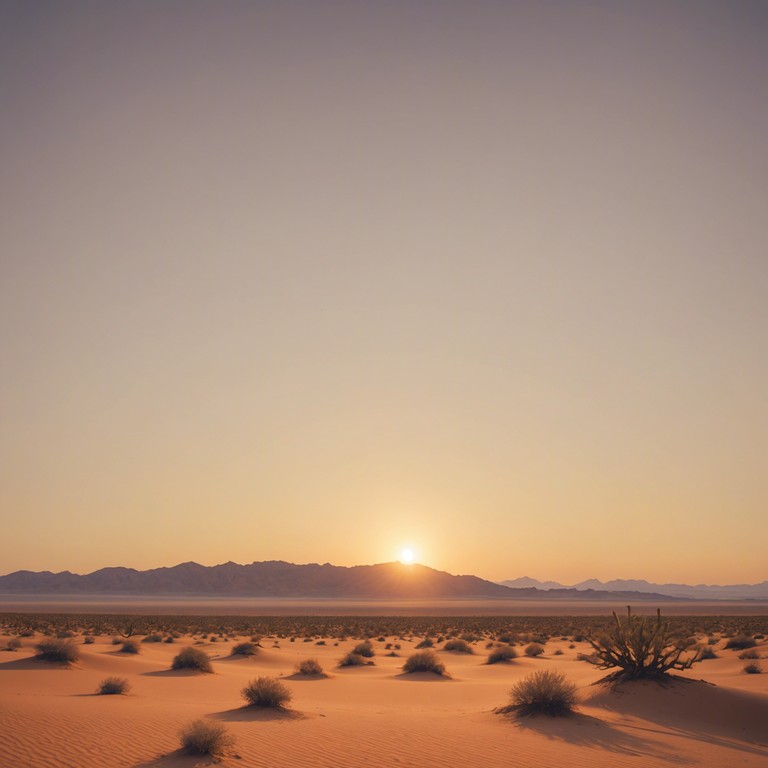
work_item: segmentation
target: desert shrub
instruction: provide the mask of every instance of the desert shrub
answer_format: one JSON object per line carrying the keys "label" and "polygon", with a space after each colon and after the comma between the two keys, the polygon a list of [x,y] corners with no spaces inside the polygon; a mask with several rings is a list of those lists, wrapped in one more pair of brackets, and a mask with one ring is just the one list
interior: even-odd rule
{"label": "desert shrub", "polygon": [[169,635],[164,639],[164,643],[169,644],[171,644],[175,642],[175,637],[171,635]]}
{"label": "desert shrub", "polygon": [[487,664],[492,664],[509,661],[517,657],[517,653],[515,649],[508,645],[502,645],[491,652],[487,659]]}
{"label": "desert shrub", "polygon": [[595,653],[589,654],[581,653],[577,653],[575,657],[577,661],[584,661],[593,664],[598,664],[599,662],[597,657]]}
{"label": "desert shrub", "polygon": [[[601,669],[618,667],[618,671],[609,676],[613,680],[624,679],[662,678],[672,670],[686,670],[700,660],[700,650],[689,640],[681,641],[671,632],[669,623],[662,621],[659,609],[655,621],[650,621],[644,616],[633,616],[628,606],[627,617],[623,622],[613,611],[614,623],[608,630],[588,640],[594,651],[592,663]],[[683,658],[683,654],[692,649],[694,655]]]}
{"label": "desert shrub", "polygon": [[315,644],[319,646],[324,646],[326,645],[326,641],[321,639],[322,640],[318,640]]}
{"label": "desert shrub", "polygon": [[752,637],[745,634],[739,634],[729,639],[725,645],[725,649],[740,650],[744,650],[755,647],[757,641]]}
{"label": "desert shrub", "polygon": [[97,692],[102,695],[116,695],[129,693],[130,685],[127,679],[114,676],[110,676],[101,681]]}
{"label": "desert shrub", "polygon": [[540,643],[533,642],[524,647],[524,651],[525,655],[529,657],[535,657],[539,656],[543,654],[545,649]]}
{"label": "desert shrub", "polygon": [[365,660],[362,656],[358,654],[353,652],[349,652],[343,657],[339,663],[339,667],[357,666],[361,666],[366,664]]}
{"label": "desert shrub", "polygon": [[559,648],[554,651],[554,655],[563,655],[563,650]]}
{"label": "desert shrub", "polygon": [[245,642],[239,643],[232,647],[231,651],[231,655],[253,656],[257,654],[258,650],[256,645],[252,642]]}
{"label": "desert shrub", "polygon": [[120,653],[135,654],[140,653],[140,647],[137,641],[132,639],[128,639],[121,642],[121,646],[119,650]]}
{"label": "desert shrub", "polygon": [[42,641],[36,645],[37,652],[36,657],[41,660],[52,662],[71,663],[77,661],[79,657],[79,649],[71,639],[48,638]]}
{"label": "desert shrub", "polygon": [[324,675],[323,670],[319,660],[312,658],[308,658],[296,665],[296,673],[304,675]]}
{"label": "desert shrub", "polygon": [[434,646],[434,642],[430,637],[425,638],[414,647],[418,650],[421,649],[431,648]]}
{"label": "desert shrub", "polygon": [[73,638],[75,633],[70,630],[65,630],[57,632],[56,637],[60,639],[64,639]]}
{"label": "desert shrub", "polygon": [[356,645],[352,652],[352,653],[366,658],[370,658],[375,655],[375,651],[372,645],[369,640],[363,642]]}
{"label": "desert shrub", "polygon": [[443,650],[461,653],[466,653],[470,654],[474,652],[470,645],[464,639],[451,639],[445,643]]}
{"label": "desert shrub", "polygon": [[22,644],[20,638],[14,637],[8,640],[6,644],[6,650],[11,651],[15,651],[19,649]]}
{"label": "desert shrub", "polygon": [[757,662],[752,661],[744,666],[743,671],[748,674],[759,674],[763,672],[761,665]]}
{"label": "desert shrub", "polygon": [[190,669],[201,672],[209,673],[213,672],[209,656],[200,649],[192,647],[187,647],[178,653],[172,660],[171,669]]}
{"label": "desert shrub", "polygon": [[711,646],[715,645],[719,642],[719,638],[713,636],[709,636],[707,640],[707,644]]}
{"label": "desert shrub", "polygon": [[234,738],[222,724],[201,719],[192,722],[181,731],[180,736],[182,750],[192,754],[209,754],[213,756],[222,755],[234,745]]}
{"label": "desert shrub", "polygon": [[700,660],[708,660],[718,658],[718,657],[714,650],[710,645],[706,645],[700,649]]}
{"label": "desert shrub", "polygon": [[402,668],[405,673],[428,672],[443,676],[448,676],[444,665],[439,659],[435,652],[430,650],[422,650],[414,653],[408,657]]}
{"label": "desert shrub", "polygon": [[759,659],[760,655],[756,649],[748,649],[738,654],[738,658],[741,660],[746,660]]}
{"label": "desert shrub", "polygon": [[260,677],[251,681],[241,690],[241,694],[249,706],[265,708],[282,708],[292,699],[292,694],[285,684],[273,677]]}
{"label": "desert shrub", "polygon": [[26,630],[20,633],[20,637],[25,638],[33,637],[34,636],[34,632],[30,630]]}
{"label": "desert shrub", "polygon": [[510,705],[497,711],[505,713],[512,712],[520,716],[530,716],[540,714],[551,716],[561,716],[570,713],[576,703],[576,686],[566,678],[564,674],[549,670],[542,670],[529,675],[515,685],[510,692]]}
{"label": "desert shrub", "polygon": [[143,643],[160,643],[163,639],[161,635],[157,634],[151,634],[144,637],[141,641]]}
{"label": "desert shrub", "polygon": [[112,645],[118,645],[122,643],[123,642],[120,637],[114,636],[116,637],[112,637],[111,642]]}
{"label": "desert shrub", "polygon": [[83,643],[86,644],[94,644],[95,642],[95,638],[91,635],[85,635],[83,639]]}

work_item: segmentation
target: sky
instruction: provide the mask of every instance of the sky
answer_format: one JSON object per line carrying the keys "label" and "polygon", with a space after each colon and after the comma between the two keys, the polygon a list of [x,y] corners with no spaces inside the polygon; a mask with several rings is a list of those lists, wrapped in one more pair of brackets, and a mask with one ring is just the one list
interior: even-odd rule
{"label": "sky", "polygon": [[768,578],[768,252],[768,7],[761,1],[333,0],[108,2],[0,1],[0,569],[90,571],[109,564],[146,568],[193,560],[207,564],[275,559],[348,565],[392,561],[408,546],[419,563],[496,580],[528,575],[571,583],[589,577],[718,583],[756,582]]}

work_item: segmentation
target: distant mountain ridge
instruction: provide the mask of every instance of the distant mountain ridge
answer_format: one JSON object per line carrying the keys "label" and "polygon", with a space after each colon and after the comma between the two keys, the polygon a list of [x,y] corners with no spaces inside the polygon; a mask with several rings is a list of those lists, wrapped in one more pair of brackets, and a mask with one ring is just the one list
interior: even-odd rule
{"label": "distant mountain ridge", "polygon": [[654,594],[683,599],[744,600],[768,600],[768,580],[755,584],[717,585],[691,585],[674,583],[660,584],[649,582],[645,580],[632,580],[616,579],[605,582],[595,579],[589,579],[570,586],[551,581],[541,581],[526,576],[500,582],[504,586],[515,589],[522,588],[534,588],[546,591],[565,589],[611,591],[627,591],[648,594]]}
{"label": "distant mountain ridge", "polygon": [[248,597],[401,599],[419,598],[600,599],[642,600],[663,598],[659,595],[620,591],[587,590],[581,591],[570,588],[540,589],[532,587],[510,587],[469,575],[455,575],[418,564],[387,563],[347,567],[324,564],[295,564],[282,561],[266,561],[242,565],[232,562],[209,567],[193,562],[142,571],[124,567],[108,567],[83,575],[65,571],[59,573],[18,571],[0,577],[0,594],[82,595],[86,594],[231,596]]}

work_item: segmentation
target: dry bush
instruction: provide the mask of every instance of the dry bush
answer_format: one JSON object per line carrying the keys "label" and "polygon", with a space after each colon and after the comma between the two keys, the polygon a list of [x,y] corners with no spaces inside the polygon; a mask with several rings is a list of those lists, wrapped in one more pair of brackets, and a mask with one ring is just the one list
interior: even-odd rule
{"label": "dry bush", "polygon": [[181,746],[183,751],[193,754],[209,754],[213,756],[221,756],[234,745],[234,737],[227,730],[224,725],[208,720],[199,719],[194,721],[184,728],[180,733]]}
{"label": "dry bush", "polygon": [[49,638],[42,641],[35,646],[37,651],[36,658],[41,660],[50,662],[71,663],[79,660],[79,649],[72,639]]}
{"label": "dry bush", "polygon": [[503,645],[492,650],[487,659],[487,664],[494,664],[502,662],[507,662],[517,657],[517,653],[515,649],[509,645]]}
{"label": "dry bush", "polygon": [[430,650],[422,650],[414,653],[408,657],[402,668],[405,673],[429,672],[442,676],[448,676],[445,666],[439,659],[435,652]]}
{"label": "dry bush", "polygon": [[246,641],[235,645],[231,650],[231,655],[253,656],[257,654],[258,649],[255,643]]}
{"label": "dry bush", "polygon": [[[691,639],[682,641],[671,632],[669,623],[662,621],[659,609],[655,621],[649,621],[643,616],[633,616],[628,606],[627,617],[623,622],[613,611],[614,624],[611,629],[588,640],[594,651],[595,661],[590,661],[601,670],[618,667],[618,671],[608,677],[613,680],[628,679],[663,679],[672,670],[686,670],[701,659],[701,651]],[[692,650],[694,655],[683,658],[683,654]]]}
{"label": "dry bush", "polygon": [[175,670],[182,669],[190,669],[201,672],[210,673],[213,671],[209,656],[199,648],[187,647],[182,650],[173,658],[171,668]]}
{"label": "dry bush", "polygon": [[738,654],[738,658],[741,660],[748,660],[759,659],[760,655],[756,649],[748,649]]}
{"label": "dry bush", "polygon": [[122,678],[115,676],[110,676],[101,681],[98,690],[98,694],[103,695],[114,695],[125,694],[130,691],[130,684],[126,678]]}
{"label": "dry bush", "polygon": [[561,673],[551,670],[542,670],[529,675],[515,685],[510,692],[510,704],[496,711],[503,713],[513,713],[519,716],[529,716],[541,714],[551,716],[569,715],[576,703],[576,686]]}
{"label": "dry bush", "polygon": [[472,654],[474,652],[470,645],[463,639],[451,639],[444,644],[443,650],[452,652]]}
{"label": "dry bush", "polygon": [[13,637],[8,640],[6,644],[6,650],[11,651],[15,651],[19,649],[22,645],[21,640],[17,637]]}
{"label": "dry bush", "polygon": [[545,650],[541,644],[534,642],[532,642],[525,647],[524,650],[525,655],[529,657],[535,657],[539,656],[543,654]]}
{"label": "dry bush", "polygon": [[160,643],[163,639],[161,635],[154,633],[144,637],[141,641],[143,643]]}
{"label": "dry bush", "polygon": [[415,646],[416,650],[431,648],[434,646],[434,642],[430,637],[425,638]]}
{"label": "dry bush", "polygon": [[725,649],[740,650],[745,650],[756,646],[756,640],[752,637],[745,634],[739,634],[729,639],[725,645]]}
{"label": "dry bush", "polygon": [[759,674],[763,672],[761,665],[757,662],[750,662],[744,666],[743,671],[748,674]]}
{"label": "dry bush", "polygon": [[319,661],[313,658],[308,658],[296,665],[296,673],[303,675],[324,675],[323,669]]}
{"label": "dry bush", "polygon": [[131,639],[127,639],[120,643],[121,646],[119,650],[120,653],[135,654],[140,653],[140,648],[139,643],[135,640]]}
{"label": "dry bush", "polygon": [[700,648],[700,660],[708,660],[718,658],[718,657],[714,650],[710,645],[707,645]]}
{"label": "dry bush", "polygon": [[289,689],[280,681],[273,677],[260,677],[251,681],[240,691],[248,706],[280,709],[290,702],[292,695]]}
{"label": "dry bush", "polygon": [[375,655],[375,651],[372,645],[369,640],[363,642],[356,645],[352,651],[352,653],[366,658],[371,658]]}
{"label": "dry bush", "polygon": [[353,652],[349,652],[341,659],[339,663],[339,667],[357,666],[361,666],[366,665],[367,662],[365,660],[362,656],[358,654]]}

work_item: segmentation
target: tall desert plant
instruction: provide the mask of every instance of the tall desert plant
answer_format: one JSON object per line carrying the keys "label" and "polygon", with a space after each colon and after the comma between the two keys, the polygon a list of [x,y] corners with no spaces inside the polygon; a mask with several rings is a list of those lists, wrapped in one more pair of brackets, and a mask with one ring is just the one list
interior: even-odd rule
{"label": "tall desert plant", "polygon": [[668,622],[662,621],[659,608],[655,620],[632,614],[628,605],[626,619],[622,620],[613,611],[614,623],[609,630],[588,640],[595,653],[585,659],[601,669],[619,668],[609,676],[613,680],[662,678],[673,670],[686,670],[701,659],[701,650],[694,648],[691,641],[680,641],[673,636]]}

